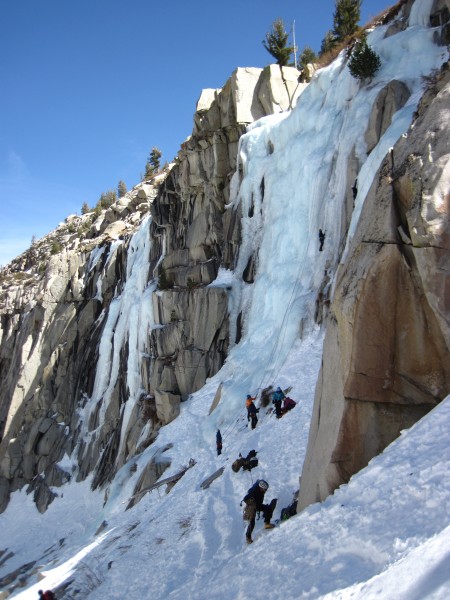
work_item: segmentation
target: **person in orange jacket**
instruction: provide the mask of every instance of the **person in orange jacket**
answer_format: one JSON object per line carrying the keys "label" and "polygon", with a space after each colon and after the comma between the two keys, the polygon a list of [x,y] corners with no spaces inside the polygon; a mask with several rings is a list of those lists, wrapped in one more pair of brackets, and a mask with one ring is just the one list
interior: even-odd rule
{"label": "person in orange jacket", "polygon": [[248,421],[251,422],[251,429],[255,429],[258,419],[257,414],[259,410],[255,406],[253,401],[257,398],[252,397],[248,394],[246,399],[247,417]]}

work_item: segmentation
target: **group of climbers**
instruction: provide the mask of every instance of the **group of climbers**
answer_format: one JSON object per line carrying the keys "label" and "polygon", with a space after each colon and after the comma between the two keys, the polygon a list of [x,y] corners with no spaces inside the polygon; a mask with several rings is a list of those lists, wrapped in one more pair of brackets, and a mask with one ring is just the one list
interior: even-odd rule
{"label": "group of climbers", "polygon": [[281,418],[287,412],[291,410],[296,406],[296,402],[285,394],[279,386],[273,394],[272,399],[272,403],[274,404],[276,417]]}
{"label": "group of climbers", "polygon": [[[276,417],[280,418],[287,412],[296,406],[296,402],[285,394],[279,385],[276,390],[272,394],[272,400],[275,410]],[[249,395],[247,395],[246,401],[247,415],[247,419],[251,424],[251,428],[255,429],[258,419],[257,414],[260,408],[256,408],[254,402],[256,398]]]}
{"label": "group of climbers", "polygon": [[[244,521],[248,521],[248,525],[246,529],[246,540],[249,545],[253,542],[252,534],[255,527],[257,513],[262,513],[265,529],[271,529],[275,527],[271,520],[277,504],[277,499],[275,498],[268,503],[264,503],[265,495],[269,487],[268,481],[259,478],[248,490],[242,501],[245,505],[243,517]],[[284,391],[278,386],[275,391],[271,393],[276,417],[280,418],[287,412],[296,406],[296,402],[286,395],[289,390]],[[238,458],[233,462],[232,466],[233,472],[238,472],[241,468],[245,471],[250,471],[258,465],[257,452],[252,449],[245,458],[240,453]],[[247,420],[250,424],[253,431],[258,423],[258,414],[260,409],[255,406],[256,397],[247,394],[246,400]],[[222,451],[222,436],[219,428],[216,433],[216,445],[217,455],[220,455]],[[282,510],[286,511],[285,519],[289,508],[289,516],[295,513],[294,503],[292,506]]]}
{"label": "group of climbers", "polygon": [[[264,529],[271,529],[275,526],[271,521],[277,503],[277,499],[272,499],[270,503],[264,504],[264,498],[269,486],[268,482],[262,479],[258,479],[247,492],[243,500],[245,504],[244,515],[244,520],[249,522],[246,532],[246,540],[248,544],[253,542],[252,535],[255,525],[257,513],[262,513],[264,520]],[[274,406],[276,417],[280,418],[287,412],[296,406],[296,402],[287,396],[279,386],[272,395],[272,402]],[[259,410],[253,402],[257,399],[248,394],[246,399],[247,419],[251,424],[251,428],[255,429],[258,419],[257,414]],[[235,462],[238,471],[241,465],[238,461]],[[249,456],[244,460],[240,454],[240,459],[245,463]]]}

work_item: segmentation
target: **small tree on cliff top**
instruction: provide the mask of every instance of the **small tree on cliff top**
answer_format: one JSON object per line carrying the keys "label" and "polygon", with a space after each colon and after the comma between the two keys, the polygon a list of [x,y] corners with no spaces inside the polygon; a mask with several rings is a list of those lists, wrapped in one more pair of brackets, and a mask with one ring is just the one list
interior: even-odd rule
{"label": "small tree on cliff top", "polygon": [[273,22],[271,31],[266,34],[266,39],[262,41],[265,48],[276,60],[277,64],[281,67],[289,64],[294,48],[287,45],[289,34],[286,32],[283,20],[279,18]]}
{"label": "small tree on cliff top", "polygon": [[108,190],[107,192],[102,193],[99,200],[97,204],[100,208],[101,209],[106,209],[108,208],[117,201],[117,196],[116,191],[112,190]]}
{"label": "small tree on cliff top", "polygon": [[146,164],[145,177],[149,177],[157,173],[160,169],[160,161],[162,153],[157,147],[153,147],[150,153],[149,158]]}
{"label": "small tree on cliff top", "polygon": [[283,72],[283,67],[284,67],[289,65],[291,56],[294,50],[292,46],[287,45],[289,34],[287,33],[282,19],[278,18],[273,22],[271,31],[266,34],[266,40],[263,40],[262,42],[267,51],[275,58],[279,66],[282,80],[286,90],[289,102],[289,108],[292,108],[292,98],[289,92],[288,85]]}
{"label": "small tree on cliff top", "polygon": [[117,194],[118,192],[118,197],[121,198],[127,193],[127,188],[125,182],[122,180],[121,179],[118,183]]}

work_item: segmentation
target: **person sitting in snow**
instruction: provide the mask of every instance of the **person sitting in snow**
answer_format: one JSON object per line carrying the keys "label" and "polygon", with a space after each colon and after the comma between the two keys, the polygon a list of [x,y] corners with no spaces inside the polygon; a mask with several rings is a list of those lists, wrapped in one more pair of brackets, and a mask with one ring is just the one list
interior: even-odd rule
{"label": "person sitting in snow", "polygon": [[248,491],[243,500],[245,502],[246,506],[244,510],[244,520],[248,520],[249,524],[246,531],[246,540],[249,544],[253,542],[252,535],[255,525],[256,512],[262,512],[264,517],[264,525],[265,529],[271,529],[275,526],[270,522],[277,503],[277,499],[273,499],[269,504],[264,504],[264,497],[269,485],[266,480],[257,480],[253,486]]}
{"label": "person sitting in snow", "polygon": [[247,416],[247,420],[252,423],[251,424],[251,429],[255,429],[258,419],[257,415],[258,411],[254,404],[255,397],[251,397],[248,393],[246,400]]}
{"label": "person sitting in snow", "polygon": [[285,397],[285,395],[283,391],[282,391],[280,387],[277,387],[276,391],[273,393],[272,400],[273,405],[274,403],[276,415],[277,418],[281,418],[282,414],[282,410],[281,408],[282,402]]}
{"label": "person sitting in snow", "polygon": [[282,412],[283,415],[290,410],[291,410],[296,406],[296,402],[294,400],[289,397],[285,397],[283,405]]}
{"label": "person sitting in snow", "polygon": [[39,596],[39,600],[56,600],[56,597],[54,593],[50,590],[43,592],[43,590],[39,590],[38,592]]}

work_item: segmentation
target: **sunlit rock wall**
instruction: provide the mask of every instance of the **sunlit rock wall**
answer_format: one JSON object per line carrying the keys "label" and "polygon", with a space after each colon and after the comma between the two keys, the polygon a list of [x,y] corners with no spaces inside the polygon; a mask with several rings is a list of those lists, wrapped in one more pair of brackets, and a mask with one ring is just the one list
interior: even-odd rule
{"label": "sunlit rock wall", "polygon": [[[408,133],[399,140],[382,165],[367,198],[345,262],[338,269],[333,300],[326,321],[327,328],[322,367],[317,388],[307,455],[301,479],[299,508],[323,499],[362,468],[400,434],[401,430],[409,427],[430,410],[450,392],[450,157],[449,121],[450,75],[446,64],[423,98]],[[390,86],[383,103],[402,102],[404,89]],[[375,105],[371,124],[380,123],[378,115],[387,113]],[[382,129],[375,127],[365,138],[375,141]]]}

